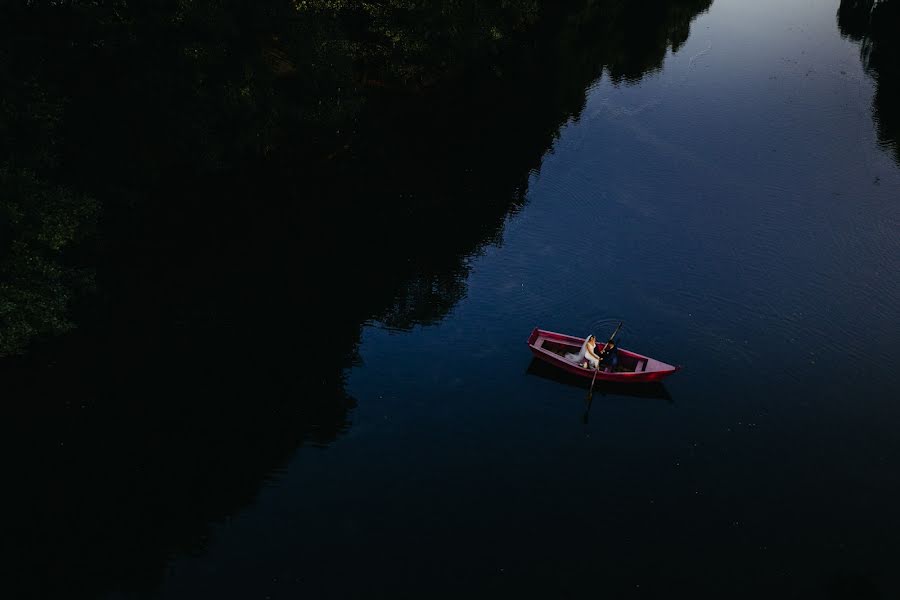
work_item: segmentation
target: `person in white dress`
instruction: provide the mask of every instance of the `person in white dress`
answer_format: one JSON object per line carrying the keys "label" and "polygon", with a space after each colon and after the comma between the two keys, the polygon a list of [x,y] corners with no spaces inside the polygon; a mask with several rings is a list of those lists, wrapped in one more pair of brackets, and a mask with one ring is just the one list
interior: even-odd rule
{"label": "person in white dress", "polygon": [[583,344],[578,353],[570,353],[566,355],[567,359],[585,368],[589,366],[595,369],[599,369],[600,361],[600,357],[596,351],[596,339],[594,335],[589,335]]}

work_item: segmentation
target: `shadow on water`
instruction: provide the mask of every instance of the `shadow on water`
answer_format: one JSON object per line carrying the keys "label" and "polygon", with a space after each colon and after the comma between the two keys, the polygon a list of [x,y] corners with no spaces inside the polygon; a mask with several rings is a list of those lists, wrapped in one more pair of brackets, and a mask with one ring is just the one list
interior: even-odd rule
{"label": "shadow on water", "polygon": [[859,0],[842,0],[837,15],[838,26],[842,34],[860,45],[860,58],[864,67],[874,80],[876,87],[872,110],[881,143],[890,148],[895,159],[900,163],[900,94],[900,77],[897,66],[900,61],[900,40],[897,35],[900,30],[900,5],[897,1]]}
{"label": "shadow on water", "polygon": [[[501,238],[503,223],[523,204],[529,177],[565,122],[580,115],[586,88],[604,71],[617,81],[634,81],[661,65],[667,49],[685,42],[691,20],[711,3],[707,0],[654,2],[650,8],[612,1],[564,3],[541,12],[525,1],[474,17],[469,9],[423,9],[420,21],[402,11],[372,14],[310,2],[311,13],[285,14],[291,3],[262,2],[230,9],[205,1],[181,7],[107,9],[94,3],[42,4],[5,15],[0,65],[7,100],[3,105],[2,209],[3,361],[5,442],[10,445],[7,494],[17,508],[5,513],[4,534],[17,548],[17,597],[95,596],[114,591],[153,591],[162,579],[170,556],[203,552],[215,525],[249,504],[303,444],[326,446],[348,429],[355,400],[344,391],[345,372],[356,360],[362,324],[373,319],[399,329],[438,321],[466,294],[467,260]],[[665,392],[596,386],[595,393],[654,396]],[[387,31],[407,35],[394,45],[382,43]]]}
{"label": "shadow on water", "polygon": [[588,425],[595,397],[617,396],[658,400],[663,400],[670,404],[674,403],[664,384],[660,382],[655,382],[628,384],[613,382],[594,381],[565,372],[534,357],[526,370],[526,374],[535,376],[564,385],[588,391],[584,401],[583,425]]}

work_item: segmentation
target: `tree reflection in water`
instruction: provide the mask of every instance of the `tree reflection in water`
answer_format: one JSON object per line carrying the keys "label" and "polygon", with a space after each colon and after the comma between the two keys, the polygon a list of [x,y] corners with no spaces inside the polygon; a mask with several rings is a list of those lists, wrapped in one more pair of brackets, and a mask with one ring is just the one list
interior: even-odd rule
{"label": "tree reflection in water", "polygon": [[895,0],[842,0],[837,15],[838,25],[842,34],[860,44],[860,57],[865,69],[875,80],[876,88],[872,111],[878,129],[879,141],[892,150],[895,160],[900,161],[900,145],[897,140],[900,135],[900,118],[898,112],[900,105],[900,81],[897,66],[900,61],[900,41],[897,36],[900,31],[900,4]]}
{"label": "tree reflection in water", "polygon": [[[710,0],[566,2],[539,9],[531,0],[490,3],[470,1],[452,4],[386,4],[258,2],[234,6],[211,2],[108,6],[86,1],[9,8],[1,24],[0,75],[9,97],[2,171],[4,190],[17,185],[22,194],[2,196],[4,256],[3,352],[29,352],[3,361],[8,436],[19,460],[10,467],[11,495],[18,508],[7,513],[7,536],[21,549],[15,570],[36,596],[94,595],[111,590],[149,590],[158,585],[170,555],[203,550],[213,524],[247,505],[301,444],[328,444],[347,428],[354,401],[344,391],[344,370],[355,358],[362,324],[373,319],[400,330],[439,320],[465,295],[469,258],[500,239],[506,217],[523,205],[529,178],[564,123],[581,114],[585,89],[605,71],[616,82],[632,82],[661,65],[667,50],[684,43],[692,20]],[[22,269],[30,257],[41,257],[42,268]]]}

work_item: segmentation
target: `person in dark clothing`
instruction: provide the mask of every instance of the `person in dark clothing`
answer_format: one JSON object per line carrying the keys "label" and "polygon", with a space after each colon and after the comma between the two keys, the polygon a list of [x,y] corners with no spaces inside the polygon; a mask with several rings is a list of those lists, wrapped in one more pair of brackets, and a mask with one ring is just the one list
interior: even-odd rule
{"label": "person in dark clothing", "polygon": [[600,356],[600,361],[601,367],[607,367],[607,370],[611,372],[616,370],[618,363],[618,354],[615,342],[614,341],[608,343],[601,353]]}

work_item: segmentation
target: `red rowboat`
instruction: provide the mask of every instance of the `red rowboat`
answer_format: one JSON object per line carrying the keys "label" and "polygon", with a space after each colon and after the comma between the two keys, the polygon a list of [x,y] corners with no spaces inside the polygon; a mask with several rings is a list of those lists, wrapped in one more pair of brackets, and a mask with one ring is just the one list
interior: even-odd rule
{"label": "red rowboat", "polygon": [[[564,356],[569,353],[578,354],[585,339],[535,328],[529,337],[527,343],[533,354],[538,358],[556,366],[570,373],[592,379],[595,375],[598,381],[645,382],[658,381],[675,372],[680,368],[628,350],[618,349],[618,364],[614,372],[607,366],[601,366],[599,371],[576,364]],[[605,343],[601,342],[596,345],[597,352],[601,351]]]}

